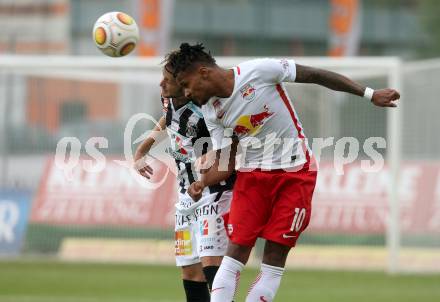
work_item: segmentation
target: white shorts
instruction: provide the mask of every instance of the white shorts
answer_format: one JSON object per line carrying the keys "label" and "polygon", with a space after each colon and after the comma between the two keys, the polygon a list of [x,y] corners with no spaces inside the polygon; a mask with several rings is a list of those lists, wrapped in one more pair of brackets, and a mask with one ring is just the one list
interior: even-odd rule
{"label": "white shorts", "polygon": [[227,216],[229,210],[232,197],[232,191],[224,191],[218,199],[218,193],[210,194],[203,194],[202,198],[195,203],[188,194],[179,194],[179,201],[176,205],[175,226],[175,253],[177,266],[186,266],[199,263],[201,257],[214,256],[224,256],[226,251],[229,240],[225,229]]}

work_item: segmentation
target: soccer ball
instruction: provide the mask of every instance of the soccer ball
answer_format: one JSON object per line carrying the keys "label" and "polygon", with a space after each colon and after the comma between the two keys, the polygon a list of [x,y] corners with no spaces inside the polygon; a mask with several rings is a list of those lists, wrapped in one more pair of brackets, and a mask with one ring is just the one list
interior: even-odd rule
{"label": "soccer ball", "polygon": [[119,12],[110,12],[101,16],[96,22],[93,29],[93,36],[96,46],[105,54],[112,57],[120,57],[125,56],[134,50],[139,40],[139,29],[134,19],[125,13]]}

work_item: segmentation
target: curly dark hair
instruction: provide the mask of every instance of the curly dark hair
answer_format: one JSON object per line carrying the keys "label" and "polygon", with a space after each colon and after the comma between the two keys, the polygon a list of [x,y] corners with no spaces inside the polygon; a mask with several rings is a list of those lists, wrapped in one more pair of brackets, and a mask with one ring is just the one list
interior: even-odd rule
{"label": "curly dark hair", "polygon": [[178,50],[173,51],[166,55],[165,60],[162,62],[165,63],[165,69],[169,72],[175,77],[181,72],[186,70],[194,65],[194,64],[199,63],[205,64],[209,66],[215,65],[216,63],[215,59],[211,56],[210,51],[206,52],[204,47],[202,43],[198,43],[194,45],[191,45],[187,43],[182,43]]}

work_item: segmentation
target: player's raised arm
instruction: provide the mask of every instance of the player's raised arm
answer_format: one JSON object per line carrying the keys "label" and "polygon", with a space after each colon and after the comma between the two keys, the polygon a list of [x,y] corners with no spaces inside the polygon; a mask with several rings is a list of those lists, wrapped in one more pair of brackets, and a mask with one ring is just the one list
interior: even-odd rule
{"label": "player's raised arm", "polygon": [[374,90],[364,86],[340,74],[330,71],[296,64],[296,75],[295,82],[300,83],[311,83],[320,85],[336,91],[341,91],[364,97],[368,99],[377,106],[384,107],[394,107],[398,106],[393,102],[400,98],[400,94],[396,90],[387,88],[385,89]]}
{"label": "player's raised arm", "polygon": [[145,155],[150,151],[155,142],[157,142],[160,137],[159,133],[166,128],[166,122],[165,117],[161,117],[158,123],[150,134],[137,148],[134,157],[134,168],[143,176],[149,179],[153,173],[153,169],[142,160]]}

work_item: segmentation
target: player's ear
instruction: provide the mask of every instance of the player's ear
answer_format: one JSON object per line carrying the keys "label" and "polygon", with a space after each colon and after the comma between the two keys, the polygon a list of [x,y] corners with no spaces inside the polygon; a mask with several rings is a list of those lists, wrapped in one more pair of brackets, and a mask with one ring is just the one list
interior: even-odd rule
{"label": "player's ear", "polygon": [[199,75],[204,79],[206,79],[208,77],[209,71],[208,67],[204,66],[200,66],[198,70]]}

